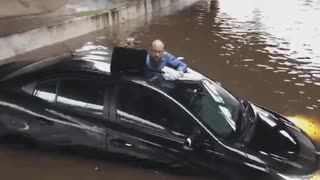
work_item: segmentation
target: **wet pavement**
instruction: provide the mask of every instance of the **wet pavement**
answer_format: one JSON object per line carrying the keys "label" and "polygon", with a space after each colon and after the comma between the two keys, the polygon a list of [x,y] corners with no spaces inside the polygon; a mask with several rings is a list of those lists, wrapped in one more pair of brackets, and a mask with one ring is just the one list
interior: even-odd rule
{"label": "wet pavement", "polygon": [[[307,132],[307,133],[320,148],[320,47],[320,24],[317,19],[320,15],[320,2],[316,0],[285,0],[281,1],[245,0],[238,1],[228,0],[201,0],[195,4],[181,11],[175,12],[171,15],[155,17],[138,28],[135,28],[131,35],[142,41],[142,46],[147,48],[153,39],[159,38],[165,41],[167,50],[174,54],[185,57],[190,67],[197,70],[211,78],[218,81],[235,95],[242,97],[286,116]],[[30,179],[34,180],[51,179],[144,179],[203,179],[199,177],[189,177],[167,172],[157,169],[148,169],[107,160],[94,160],[90,158],[82,158],[50,153],[42,153],[9,148],[0,148],[0,158],[3,163],[0,167],[4,173],[4,179]],[[320,179],[319,175],[313,179]]]}

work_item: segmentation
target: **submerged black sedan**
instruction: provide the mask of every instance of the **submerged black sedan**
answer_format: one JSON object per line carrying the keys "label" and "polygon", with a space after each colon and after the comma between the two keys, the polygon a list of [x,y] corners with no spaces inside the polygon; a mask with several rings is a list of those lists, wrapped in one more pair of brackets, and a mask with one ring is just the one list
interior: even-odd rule
{"label": "submerged black sedan", "polygon": [[41,143],[64,147],[88,147],[111,153],[125,155],[171,165],[177,165],[215,172],[223,171],[224,173],[237,174],[237,179],[249,179],[243,176],[244,172],[252,172],[278,179],[306,179],[311,178],[316,169],[318,161],[314,144],[305,133],[285,118],[267,109],[240,98],[234,96],[215,82],[190,69],[183,77],[174,81],[160,80],[148,80],[142,74],[146,51],[135,49],[115,48],[111,61],[97,60],[88,56],[64,56],[33,63],[21,62],[10,63],[0,67],[0,137],[22,136],[26,139]]}

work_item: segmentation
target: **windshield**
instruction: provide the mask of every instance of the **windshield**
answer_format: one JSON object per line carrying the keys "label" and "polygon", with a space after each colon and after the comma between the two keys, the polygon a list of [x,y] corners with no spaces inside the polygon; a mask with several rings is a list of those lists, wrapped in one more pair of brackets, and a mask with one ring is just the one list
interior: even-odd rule
{"label": "windshield", "polygon": [[200,82],[182,82],[178,85],[173,88],[168,94],[177,100],[189,110],[209,128],[217,134],[222,137],[227,138],[236,131],[236,120],[238,116],[241,106],[238,100],[234,97],[227,91],[217,84],[208,80],[204,80]]}

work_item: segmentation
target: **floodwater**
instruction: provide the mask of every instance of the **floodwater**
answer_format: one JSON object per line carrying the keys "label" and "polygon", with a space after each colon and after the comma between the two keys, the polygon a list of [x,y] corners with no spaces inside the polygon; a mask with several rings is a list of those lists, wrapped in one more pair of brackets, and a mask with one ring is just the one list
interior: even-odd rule
{"label": "floodwater", "polygon": [[[286,116],[307,132],[307,133],[320,148],[320,24],[318,18],[320,14],[320,1],[316,0],[266,0],[201,0],[183,10],[173,12],[169,15],[156,17],[132,31],[131,35],[142,41],[142,46],[147,48],[152,40],[159,38],[166,42],[166,50],[178,56],[183,56],[190,67],[221,83],[225,87],[236,95],[242,97]],[[1,179],[59,180],[70,179],[84,180],[121,179],[168,179],[172,180],[185,179],[206,179],[198,177],[190,177],[165,171],[157,168],[145,168],[120,162],[76,157],[56,153],[36,152],[19,148],[8,148],[2,147],[0,151],[1,166],[0,164]]]}

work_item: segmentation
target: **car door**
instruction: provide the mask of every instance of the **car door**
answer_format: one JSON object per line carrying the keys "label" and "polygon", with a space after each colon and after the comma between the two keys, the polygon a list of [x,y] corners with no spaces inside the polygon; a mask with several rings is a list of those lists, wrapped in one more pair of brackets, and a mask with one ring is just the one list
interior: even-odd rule
{"label": "car door", "polygon": [[[114,124],[113,129],[108,131],[108,150],[114,152],[125,154],[145,159],[149,159],[160,162],[177,165],[185,165],[199,168],[215,170],[215,173],[227,174],[231,170],[241,169],[245,165],[241,162],[246,162],[247,155],[236,147],[231,143],[222,145],[222,140],[218,138],[214,138],[208,131],[202,123],[197,121],[186,109],[166,94],[145,84],[134,83],[130,82],[123,82],[118,85],[115,91],[116,102],[111,104],[111,119]],[[186,140],[198,131],[200,131],[201,137],[197,137],[199,141],[194,143],[191,148],[185,146]]]}
{"label": "car door", "polygon": [[35,117],[38,123],[34,124],[40,127],[34,130],[32,134],[36,134],[40,141],[49,142],[56,145],[69,146],[82,146],[100,149],[105,149],[106,145],[106,123],[108,118],[109,100],[108,86],[107,81],[102,79],[98,80],[94,77],[90,78],[82,77],[68,76],[66,77],[62,77],[46,79],[38,82],[33,94],[36,97],[42,100],[46,105],[44,110],[47,116]]}
{"label": "car door", "polygon": [[110,111],[111,120],[114,124],[112,129],[108,130],[108,151],[129,155],[140,158],[152,160],[165,163],[173,164],[180,163],[181,159],[184,159],[186,151],[183,148],[184,142],[192,132],[194,128],[199,127],[192,117],[167,96],[159,91],[150,87],[145,86],[141,84],[130,82],[122,82],[117,85],[114,96],[115,98],[114,103],[112,100]]}
{"label": "car door", "polygon": [[[201,132],[201,141],[193,143],[193,147],[189,154],[195,157],[190,161],[195,164],[215,170],[222,172],[227,175],[229,171],[232,171],[234,175],[237,174],[236,176],[247,171],[246,166],[249,166],[259,168],[256,164],[252,162],[252,158],[259,162],[259,158],[251,156],[247,153],[247,149],[238,142],[236,134],[229,134],[232,136],[225,136],[226,132],[230,132],[227,127],[227,120],[228,116],[226,116],[230,110],[225,108],[222,106],[216,106],[216,104],[213,100],[213,98],[220,102],[222,97],[217,96],[211,97],[204,89],[201,82],[179,82],[167,93],[193,113],[199,120],[202,125]],[[226,100],[224,106],[228,106],[229,105]],[[218,111],[222,109],[226,111]],[[206,121],[202,118],[206,117]]]}

